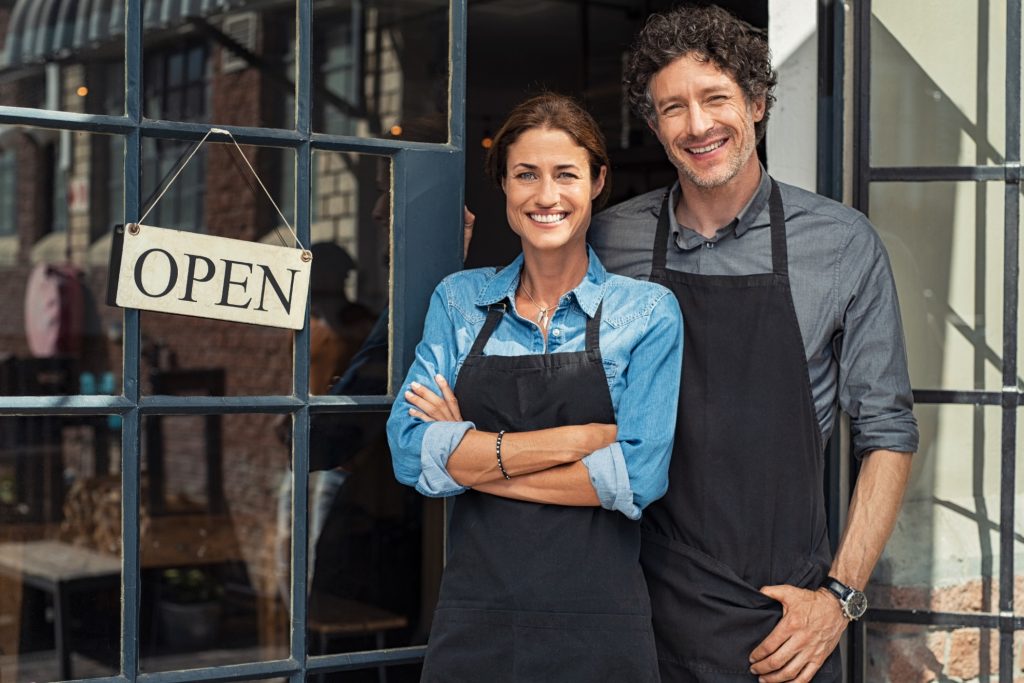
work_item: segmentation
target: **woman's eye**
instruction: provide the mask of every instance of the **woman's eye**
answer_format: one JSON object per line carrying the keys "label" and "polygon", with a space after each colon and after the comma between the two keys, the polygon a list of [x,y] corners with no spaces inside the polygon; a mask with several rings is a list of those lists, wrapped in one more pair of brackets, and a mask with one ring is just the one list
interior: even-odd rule
{"label": "woman's eye", "polygon": [[566,171],[562,171],[558,176],[559,179],[570,180],[575,180],[579,178],[578,174]]}
{"label": "woman's eye", "polygon": [[516,174],[515,178],[522,180],[533,180],[537,177],[535,173],[526,171],[528,172],[523,172]]}

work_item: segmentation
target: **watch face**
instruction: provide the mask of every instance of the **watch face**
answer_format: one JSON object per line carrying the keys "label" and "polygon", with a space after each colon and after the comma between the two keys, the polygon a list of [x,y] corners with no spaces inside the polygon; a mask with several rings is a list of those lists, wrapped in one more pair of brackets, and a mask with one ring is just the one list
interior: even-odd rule
{"label": "watch face", "polygon": [[866,597],[864,593],[859,591],[853,590],[849,596],[844,606],[845,611],[849,619],[859,619],[866,613],[868,605]]}

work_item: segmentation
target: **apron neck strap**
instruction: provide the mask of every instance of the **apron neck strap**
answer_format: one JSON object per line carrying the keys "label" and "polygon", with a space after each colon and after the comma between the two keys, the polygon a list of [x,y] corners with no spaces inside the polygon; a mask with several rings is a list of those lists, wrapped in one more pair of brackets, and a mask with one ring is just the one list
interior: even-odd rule
{"label": "apron neck strap", "polygon": [[788,260],[784,210],[779,187],[775,180],[771,178],[771,189],[769,199],[769,208],[773,273],[777,275],[788,276]]}
{"label": "apron neck strap", "polygon": [[593,316],[588,319],[586,323],[586,350],[589,352],[600,352],[599,334],[603,303],[603,300],[598,306]]}
{"label": "apron neck strap", "polygon": [[667,261],[667,252],[668,246],[667,241],[669,229],[669,211],[671,211],[669,204],[669,190],[666,190],[663,197],[658,217],[658,221],[653,250],[652,271],[665,270]]}
{"label": "apron neck strap", "polygon": [[[482,356],[484,347],[496,328],[507,309],[507,304],[500,302],[489,305],[488,314],[483,326],[478,334],[470,351],[469,356]],[[586,350],[600,352],[600,326],[603,304],[603,300],[598,306],[593,317],[588,318],[586,324]]]}
{"label": "apron neck strap", "polygon": [[489,305],[487,317],[483,326],[476,338],[470,352],[469,356],[479,356],[483,355],[483,350],[487,342],[503,316],[507,308],[507,304],[502,302]]}
{"label": "apron neck strap", "polygon": [[[784,211],[779,188],[776,182],[772,177],[769,201],[769,208],[772,255],[772,268],[775,275],[788,276],[788,261]],[[669,191],[665,190],[658,218],[658,222],[653,249],[652,270],[666,269],[668,247],[669,219]]]}

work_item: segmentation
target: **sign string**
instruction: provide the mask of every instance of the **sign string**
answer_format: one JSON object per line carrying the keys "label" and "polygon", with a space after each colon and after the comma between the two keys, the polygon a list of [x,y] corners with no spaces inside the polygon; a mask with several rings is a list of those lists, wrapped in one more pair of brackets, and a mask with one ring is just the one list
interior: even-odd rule
{"label": "sign string", "polygon": [[147,209],[138,222],[140,224],[144,223],[145,219],[168,190],[201,147],[206,142],[210,135],[215,133],[225,135],[231,140],[243,160],[286,226],[300,248],[305,249],[292,225],[285,216],[253,167],[230,131],[221,128],[211,127],[179,167]]}

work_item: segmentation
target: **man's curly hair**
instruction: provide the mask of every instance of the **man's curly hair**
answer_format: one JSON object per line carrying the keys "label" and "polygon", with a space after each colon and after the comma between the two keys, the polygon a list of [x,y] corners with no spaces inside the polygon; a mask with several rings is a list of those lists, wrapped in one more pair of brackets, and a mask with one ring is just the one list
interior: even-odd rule
{"label": "man's curly hair", "polygon": [[765,98],[765,115],[755,126],[756,139],[759,143],[764,136],[771,107],[775,100],[773,93],[777,80],[777,73],[772,67],[768,43],[764,32],[737,18],[718,6],[701,7],[683,6],[663,14],[651,14],[635,41],[626,69],[625,80],[631,106],[638,116],[653,125],[656,119],[649,83],[661,69],[684,55],[691,55],[702,61],[709,61],[734,79],[750,103]]}

